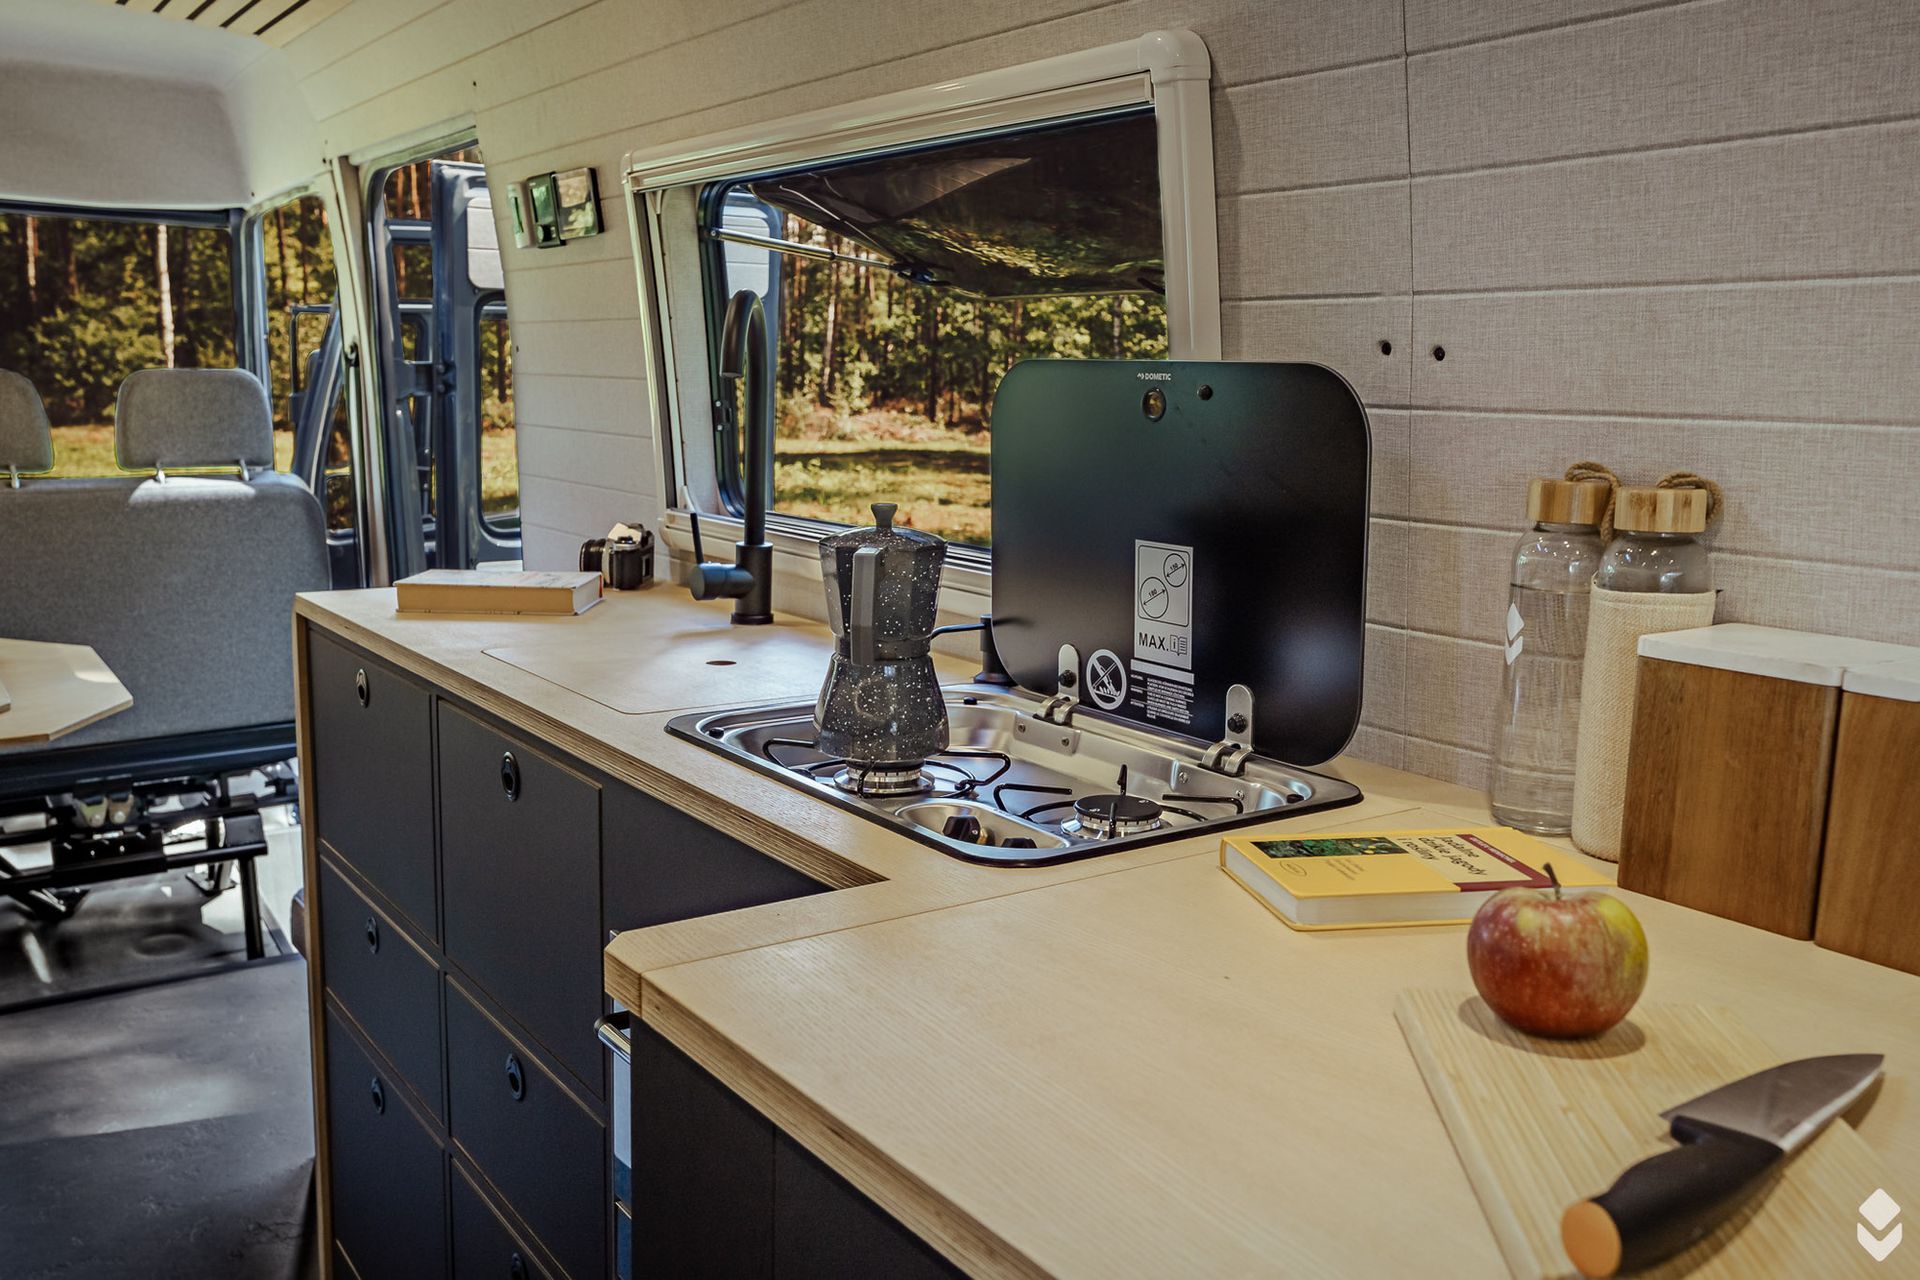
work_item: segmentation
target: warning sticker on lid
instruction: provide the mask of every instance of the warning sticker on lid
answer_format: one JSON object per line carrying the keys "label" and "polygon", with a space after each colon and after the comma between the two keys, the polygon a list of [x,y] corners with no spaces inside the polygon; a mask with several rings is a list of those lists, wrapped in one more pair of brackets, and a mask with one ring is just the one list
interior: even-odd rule
{"label": "warning sticker on lid", "polygon": [[1132,678],[1128,701],[1136,715],[1186,727],[1192,723],[1193,682],[1193,551],[1190,547],[1136,540],[1135,608]]}

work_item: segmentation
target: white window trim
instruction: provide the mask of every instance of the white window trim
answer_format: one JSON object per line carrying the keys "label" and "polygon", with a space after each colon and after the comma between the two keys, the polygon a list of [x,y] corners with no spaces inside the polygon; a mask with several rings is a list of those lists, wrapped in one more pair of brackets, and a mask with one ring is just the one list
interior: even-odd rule
{"label": "white window trim", "polygon": [[[1141,38],[626,154],[622,170],[641,305],[644,369],[673,473],[685,475],[687,435],[667,317],[673,314],[662,263],[671,231],[664,225],[662,196],[669,191],[784,168],[842,160],[912,144],[1141,105],[1154,107],[1161,188],[1170,356],[1177,359],[1221,359],[1220,301],[1210,99],[1210,59],[1203,41],[1189,30],[1152,31]],[[768,532],[776,550],[776,578],[791,579],[787,589],[818,594],[817,540],[785,531]],[[958,613],[983,613],[990,607],[989,571],[951,563],[946,570],[942,606]],[[664,541],[679,560],[691,554],[691,535],[685,507],[666,487],[667,467],[655,476]],[[700,511],[710,556],[739,536],[740,522],[726,512]],[[700,421],[693,433],[704,445],[711,424]]]}

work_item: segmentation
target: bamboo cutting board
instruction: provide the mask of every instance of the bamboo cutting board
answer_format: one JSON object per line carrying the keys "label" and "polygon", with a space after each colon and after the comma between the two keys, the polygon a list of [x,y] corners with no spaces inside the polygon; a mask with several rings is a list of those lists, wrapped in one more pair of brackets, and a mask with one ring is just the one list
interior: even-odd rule
{"label": "bamboo cutting board", "polygon": [[[1566,1206],[1605,1190],[1627,1166],[1670,1145],[1659,1111],[1781,1061],[1728,1010],[1690,1005],[1642,1005],[1609,1033],[1591,1041],[1550,1041],[1529,1037],[1505,1025],[1479,997],[1460,991],[1407,990],[1397,1000],[1396,1017],[1515,1278],[1577,1276],[1560,1243],[1559,1223]],[[1899,1250],[1877,1265],[1854,1238],[1860,1204],[1881,1187],[1903,1205],[1920,1204],[1890,1185],[1882,1162],[1847,1122],[1838,1120],[1791,1160],[1775,1182],[1700,1244],[1642,1276],[1744,1279],[1756,1276],[1908,1276],[1920,1274],[1920,1247]],[[1836,1044],[1832,1052],[1872,1052],[1874,1045]]]}

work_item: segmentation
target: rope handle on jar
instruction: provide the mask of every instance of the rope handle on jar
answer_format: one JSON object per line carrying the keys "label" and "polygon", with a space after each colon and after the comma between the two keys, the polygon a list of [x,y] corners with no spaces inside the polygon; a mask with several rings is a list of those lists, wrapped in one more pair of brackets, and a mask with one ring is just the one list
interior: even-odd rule
{"label": "rope handle on jar", "polygon": [[[1614,533],[1613,520],[1615,501],[1623,482],[1611,468],[1594,461],[1580,461],[1568,467],[1563,478],[1570,481],[1603,480],[1609,485],[1609,493],[1601,515],[1598,530],[1603,545],[1611,541]],[[1701,489],[1708,493],[1707,529],[1711,530],[1720,518],[1724,504],[1723,490],[1716,482],[1689,471],[1674,471],[1657,480],[1655,487],[1666,489]]]}

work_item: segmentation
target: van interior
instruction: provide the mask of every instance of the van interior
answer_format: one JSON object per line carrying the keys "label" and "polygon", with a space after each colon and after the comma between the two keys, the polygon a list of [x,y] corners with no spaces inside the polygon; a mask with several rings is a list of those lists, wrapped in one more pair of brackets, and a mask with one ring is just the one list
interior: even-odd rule
{"label": "van interior", "polygon": [[1920,1195],[1920,498],[1920,10],[1902,0],[895,0],[0,0],[0,1275],[104,1278],[1179,1276],[1893,1275],[1920,1255],[1901,1229]]}

